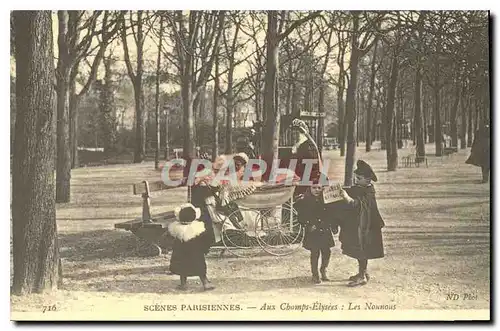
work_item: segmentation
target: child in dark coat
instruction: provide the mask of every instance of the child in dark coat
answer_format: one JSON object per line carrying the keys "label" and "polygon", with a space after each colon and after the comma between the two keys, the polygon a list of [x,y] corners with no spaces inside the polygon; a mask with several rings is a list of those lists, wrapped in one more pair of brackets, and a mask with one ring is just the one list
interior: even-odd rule
{"label": "child in dark coat", "polygon": [[173,250],[170,262],[170,271],[174,274],[179,275],[181,283],[178,290],[187,290],[187,277],[192,276],[196,276],[200,277],[204,290],[211,290],[215,288],[209,284],[206,274],[207,268],[205,259],[205,255],[210,247],[210,243],[207,239],[205,225],[203,222],[198,220],[200,216],[201,212],[199,208],[195,208],[192,204],[187,203],[177,208],[174,212],[178,220],[172,223],[168,226],[168,230],[171,236],[174,237]]}
{"label": "child in dark coat", "polygon": [[342,244],[341,248],[343,253],[348,256],[358,260],[359,270],[358,274],[350,277],[348,286],[356,286],[365,285],[369,280],[369,276],[367,272],[367,264],[369,259],[375,259],[384,257],[384,250],[381,230],[385,224],[379,212],[375,196],[375,190],[372,181],[377,181],[377,177],[370,166],[365,162],[360,159],[357,163],[357,168],[354,172],[355,176],[355,185],[342,191],[342,195],[345,202],[347,202],[347,209],[343,216],[339,238]]}
{"label": "child in dark coat", "polygon": [[[313,185],[309,187],[305,194],[300,196],[295,205],[298,215],[299,222],[305,227],[305,237],[303,243],[303,247],[311,252],[310,259],[313,283],[320,284],[322,279],[324,281],[329,281],[326,272],[329,262],[331,254],[330,248],[335,246],[333,235],[338,232],[338,226],[329,219],[326,206],[323,200],[323,188],[317,181],[313,181]],[[318,263],[321,254],[321,265],[320,269],[321,277],[321,281],[318,272]]]}

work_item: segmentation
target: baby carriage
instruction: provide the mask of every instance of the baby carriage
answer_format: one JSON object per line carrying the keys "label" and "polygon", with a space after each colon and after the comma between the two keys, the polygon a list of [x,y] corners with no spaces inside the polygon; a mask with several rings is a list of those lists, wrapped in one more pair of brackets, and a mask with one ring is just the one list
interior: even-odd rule
{"label": "baby carriage", "polygon": [[241,257],[255,256],[263,251],[276,256],[282,256],[290,254],[300,247],[304,236],[304,232],[298,220],[297,212],[294,208],[293,196],[295,185],[278,181],[275,183],[264,183],[253,189],[251,194],[233,200],[233,208],[228,211],[222,212],[212,200],[207,200],[207,208],[212,219],[215,241],[223,245],[225,249],[234,255]]}

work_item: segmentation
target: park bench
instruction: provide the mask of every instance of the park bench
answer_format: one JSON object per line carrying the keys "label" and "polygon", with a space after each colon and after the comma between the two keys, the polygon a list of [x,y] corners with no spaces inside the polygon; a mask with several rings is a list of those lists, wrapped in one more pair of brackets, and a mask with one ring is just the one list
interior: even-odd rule
{"label": "park bench", "polygon": [[149,183],[148,181],[144,181],[133,185],[133,194],[142,196],[143,201],[142,208],[142,216],[130,221],[123,222],[115,224],[115,228],[130,231],[139,238],[138,249],[142,254],[158,256],[162,254],[163,250],[167,250],[171,247],[172,239],[168,234],[167,226],[175,220],[175,216],[173,211],[164,212],[154,216],[151,215],[151,192],[161,191],[176,188],[167,185],[160,181]]}
{"label": "park bench", "polygon": [[424,163],[424,161],[427,168],[428,166],[428,159],[426,155],[422,155],[422,156],[416,154],[414,158],[414,162],[416,167],[419,167],[420,163]]}
{"label": "park bench", "polygon": [[426,156],[420,156],[416,154],[409,154],[411,155],[404,156],[402,157],[402,161],[403,167],[412,167],[414,164],[416,167],[420,167],[420,163],[425,163],[427,168],[428,166],[428,160]]}
{"label": "park bench", "polygon": [[[174,239],[168,235],[168,225],[175,221],[174,211],[170,211],[151,216],[151,192],[157,192],[176,188],[180,186],[168,186],[162,181],[149,182],[143,181],[132,186],[134,195],[141,195],[143,200],[142,209],[142,216],[130,221],[115,223],[114,228],[130,231],[139,238],[138,250],[145,255],[151,255],[155,256],[160,255],[171,247]],[[183,183],[181,186],[186,185],[186,179],[180,172],[177,176],[170,177],[174,180],[182,179]],[[187,186],[187,202],[191,202],[191,191],[190,186]],[[174,149],[177,158],[183,150]],[[232,154],[226,155],[223,157],[232,158]]]}
{"label": "park bench", "polygon": [[410,167],[414,164],[414,160],[415,160],[413,155],[402,156],[402,164],[404,168]]}
{"label": "park bench", "polygon": [[444,147],[443,150],[443,155],[445,156],[449,156],[453,154],[453,153],[457,153],[458,152],[458,148],[455,146],[451,146],[453,147]]}
{"label": "park bench", "polygon": [[[173,151],[174,157],[175,159],[179,159],[182,158],[183,150],[183,148],[174,148]],[[200,146],[196,146],[196,156],[199,157],[202,153],[201,148]]]}

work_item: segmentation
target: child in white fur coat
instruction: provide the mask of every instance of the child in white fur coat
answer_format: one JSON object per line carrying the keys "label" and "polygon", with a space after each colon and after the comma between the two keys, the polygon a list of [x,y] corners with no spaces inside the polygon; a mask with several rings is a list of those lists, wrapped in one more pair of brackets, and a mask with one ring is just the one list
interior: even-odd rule
{"label": "child in white fur coat", "polygon": [[170,271],[174,274],[179,275],[181,283],[178,290],[187,290],[187,277],[192,276],[196,276],[200,277],[204,290],[211,290],[215,288],[209,284],[206,274],[207,268],[205,258],[205,254],[210,247],[210,243],[207,237],[204,223],[198,220],[201,214],[200,208],[195,208],[192,204],[188,203],[180,206],[174,212],[178,220],[172,223],[168,226],[168,230],[171,236],[174,237],[173,250],[170,262]]}

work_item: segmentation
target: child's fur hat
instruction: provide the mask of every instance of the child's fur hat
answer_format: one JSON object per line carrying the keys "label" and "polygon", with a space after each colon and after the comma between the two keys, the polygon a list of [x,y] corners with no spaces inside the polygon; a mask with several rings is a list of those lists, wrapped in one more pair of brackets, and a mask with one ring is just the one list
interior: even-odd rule
{"label": "child's fur hat", "polygon": [[174,211],[174,214],[179,221],[180,223],[187,224],[192,222],[200,218],[201,216],[201,212],[200,208],[195,208],[191,203],[187,203],[177,207]]}

